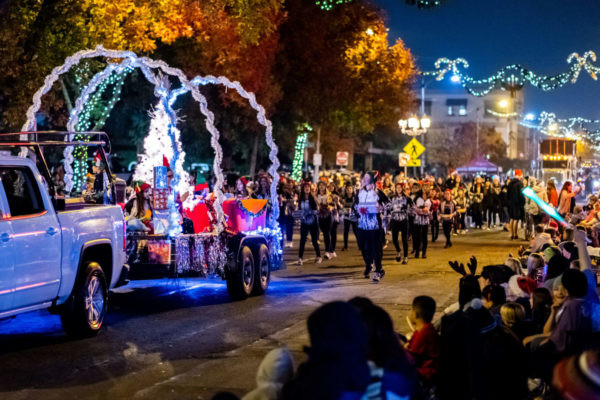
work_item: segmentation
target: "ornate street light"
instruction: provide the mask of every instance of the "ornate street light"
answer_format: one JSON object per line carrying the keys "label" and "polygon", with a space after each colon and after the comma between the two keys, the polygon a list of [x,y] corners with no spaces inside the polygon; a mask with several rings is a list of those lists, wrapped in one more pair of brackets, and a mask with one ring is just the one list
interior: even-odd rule
{"label": "ornate street light", "polygon": [[413,115],[406,120],[402,119],[397,122],[400,128],[402,133],[413,137],[418,136],[426,132],[431,126],[431,121],[428,116],[424,115],[420,119],[415,115]]}

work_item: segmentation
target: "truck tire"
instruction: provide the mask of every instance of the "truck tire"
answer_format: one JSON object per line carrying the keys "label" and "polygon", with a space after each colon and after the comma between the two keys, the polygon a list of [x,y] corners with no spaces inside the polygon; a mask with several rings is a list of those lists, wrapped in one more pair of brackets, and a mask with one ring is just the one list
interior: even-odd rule
{"label": "truck tire", "polygon": [[78,280],[71,296],[65,304],[61,314],[61,321],[65,332],[70,336],[77,338],[93,337],[100,331],[107,308],[107,304],[108,290],[104,273],[100,265],[96,262],[90,261],[85,264],[83,276]]}
{"label": "truck tire", "polygon": [[255,271],[253,254],[249,247],[245,246],[240,250],[235,271],[227,271],[227,287],[229,295],[232,300],[244,300],[252,293],[255,277]]}
{"label": "truck tire", "polygon": [[252,295],[263,295],[267,291],[269,283],[270,277],[270,255],[268,247],[264,244],[260,244],[260,245],[254,252],[255,275],[253,288]]}

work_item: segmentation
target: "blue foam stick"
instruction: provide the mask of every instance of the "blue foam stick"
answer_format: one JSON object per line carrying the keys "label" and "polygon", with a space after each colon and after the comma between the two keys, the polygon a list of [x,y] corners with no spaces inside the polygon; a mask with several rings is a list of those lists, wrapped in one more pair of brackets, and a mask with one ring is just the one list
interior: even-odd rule
{"label": "blue foam stick", "polygon": [[524,195],[532,200],[545,212],[551,217],[566,227],[568,224],[558,213],[553,207],[542,200],[538,196],[531,187],[527,187],[522,190],[523,195]]}

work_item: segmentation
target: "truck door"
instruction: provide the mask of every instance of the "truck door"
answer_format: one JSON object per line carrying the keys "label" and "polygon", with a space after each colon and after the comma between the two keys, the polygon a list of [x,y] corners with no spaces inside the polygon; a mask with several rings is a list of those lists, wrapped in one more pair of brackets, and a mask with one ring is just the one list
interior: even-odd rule
{"label": "truck door", "polygon": [[0,185],[0,313],[13,309],[13,301],[15,284],[14,273],[14,254],[11,225],[8,219],[9,215],[2,185]]}
{"label": "truck door", "polygon": [[45,205],[40,189],[41,180],[37,182],[31,169],[25,166],[0,167],[0,174],[10,215],[9,220],[12,230],[12,243],[14,251],[14,289],[13,308],[17,309],[53,300],[57,295],[60,283],[61,261],[61,233],[57,217],[48,199]]}

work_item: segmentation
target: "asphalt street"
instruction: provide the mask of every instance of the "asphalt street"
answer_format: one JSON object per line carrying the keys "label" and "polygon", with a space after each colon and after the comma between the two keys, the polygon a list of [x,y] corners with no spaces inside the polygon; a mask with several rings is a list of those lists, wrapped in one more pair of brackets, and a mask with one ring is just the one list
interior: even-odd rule
{"label": "asphalt street", "polygon": [[397,264],[391,242],[384,254],[385,278],[377,284],[363,278],[362,259],[353,241],[348,252],[338,251],[338,257],[317,265],[312,262],[314,255],[310,246],[301,269],[291,263],[297,259],[297,239],[292,249],[285,249],[286,269],[273,273],[270,287],[266,295],[239,302],[230,302],[224,282],[219,280],[192,279],[137,281],[110,294],[109,311],[103,331],[96,338],[72,341],[62,333],[59,318],[46,312],[33,312],[0,322],[0,399],[130,399],[207,399],[222,389],[242,395],[254,387],[256,370],[263,356],[274,347],[287,346],[294,352],[297,362],[303,361],[303,346],[309,345],[304,321],[310,312],[323,303],[334,300],[346,300],[356,296],[367,296],[390,312],[398,331],[407,332],[406,316],[414,295],[426,294],[435,298],[440,312],[457,299],[458,275],[449,268],[448,260],[467,262],[470,256],[476,255],[480,265],[503,263],[510,251],[514,253],[521,242],[509,241],[506,232],[496,230],[471,232],[454,238],[454,247],[444,250],[442,238],[430,246],[427,259],[410,260],[408,265]]}

